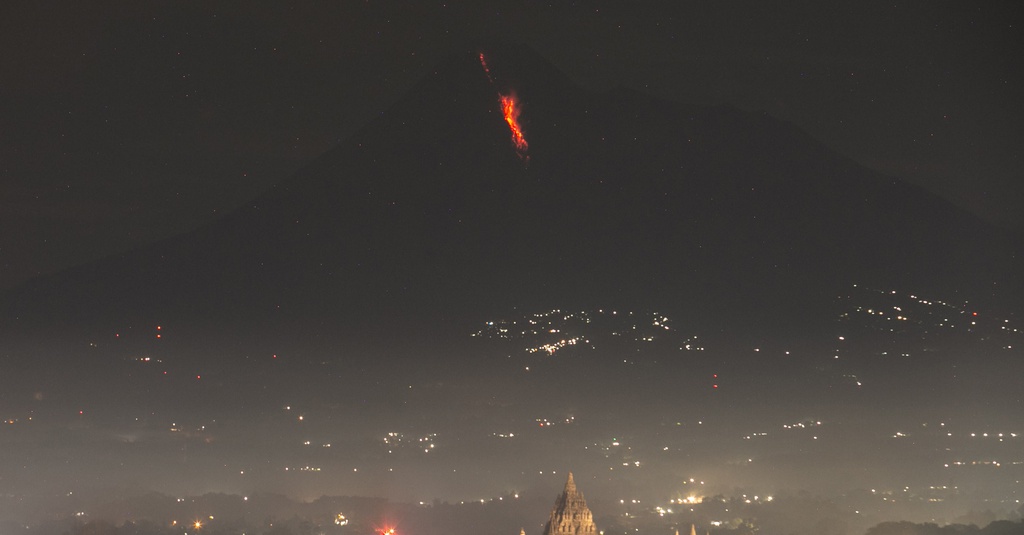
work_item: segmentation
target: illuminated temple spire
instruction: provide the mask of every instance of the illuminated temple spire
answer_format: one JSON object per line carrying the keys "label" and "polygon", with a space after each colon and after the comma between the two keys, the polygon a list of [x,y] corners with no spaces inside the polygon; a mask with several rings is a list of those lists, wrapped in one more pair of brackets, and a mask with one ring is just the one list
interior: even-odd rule
{"label": "illuminated temple spire", "polygon": [[554,507],[544,531],[544,535],[581,535],[596,534],[597,530],[591,512],[587,506],[583,495],[577,489],[571,472],[570,472],[563,492],[556,500]]}

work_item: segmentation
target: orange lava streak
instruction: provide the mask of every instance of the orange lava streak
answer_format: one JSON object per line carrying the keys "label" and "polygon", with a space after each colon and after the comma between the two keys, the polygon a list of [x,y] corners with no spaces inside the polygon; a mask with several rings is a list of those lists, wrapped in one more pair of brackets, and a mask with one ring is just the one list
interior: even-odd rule
{"label": "orange lava streak", "polygon": [[[514,93],[505,94],[499,93],[499,97],[503,116],[511,131],[512,135],[512,140],[519,158],[524,162],[529,162],[529,157],[527,153],[528,145],[518,120],[521,111],[519,101]],[[481,65],[490,83],[495,86],[495,81],[492,75],[483,52],[480,52],[478,56]]]}
{"label": "orange lava streak", "polygon": [[526,160],[529,158],[526,152],[528,148],[528,144],[524,136],[518,120],[521,111],[518,100],[514,94],[505,95],[499,94],[503,115],[512,133],[512,140],[516,148],[517,153],[521,159]]}
{"label": "orange lava streak", "polygon": [[489,81],[493,84],[494,82],[487,64],[486,59],[482,51],[479,55],[479,59],[482,67]]}

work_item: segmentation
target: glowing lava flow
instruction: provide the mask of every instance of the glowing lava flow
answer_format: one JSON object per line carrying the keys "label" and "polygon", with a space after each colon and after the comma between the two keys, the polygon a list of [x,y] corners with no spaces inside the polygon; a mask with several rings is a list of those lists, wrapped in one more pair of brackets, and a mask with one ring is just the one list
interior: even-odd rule
{"label": "glowing lava flow", "polygon": [[514,93],[507,95],[499,94],[502,110],[505,119],[512,133],[512,140],[515,146],[518,156],[524,161],[528,161],[529,157],[527,153],[528,144],[524,136],[518,120],[520,109],[519,103]]}
{"label": "glowing lava flow", "polygon": [[482,51],[479,55],[479,59],[482,67],[489,81],[493,84],[494,82],[487,64],[486,59]]}
{"label": "glowing lava flow", "polygon": [[[512,135],[512,141],[516,149],[516,153],[523,162],[529,162],[529,156],[527,153],[528,145],[518,120],[521,110],[519,102],[514,92],[508,94],[504,94],[499,91],[498,95],[503,116],[511,131]],[[484,53],[479,53],[479,61],[490,83],[495,86],[495,82],[488,65]]]}

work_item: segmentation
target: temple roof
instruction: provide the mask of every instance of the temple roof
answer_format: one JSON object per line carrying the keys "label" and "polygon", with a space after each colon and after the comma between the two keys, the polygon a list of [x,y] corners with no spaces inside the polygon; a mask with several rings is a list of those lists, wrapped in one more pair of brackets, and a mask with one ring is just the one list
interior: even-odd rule
{"label": "temple roof", "polygon": [[545,527],[544,535],[596,535],[597,531],[593,521],[592,513],[587,506],[582,493],[578,491],[571,471],[567,479],[564,490],[556,499],[549,521]]}

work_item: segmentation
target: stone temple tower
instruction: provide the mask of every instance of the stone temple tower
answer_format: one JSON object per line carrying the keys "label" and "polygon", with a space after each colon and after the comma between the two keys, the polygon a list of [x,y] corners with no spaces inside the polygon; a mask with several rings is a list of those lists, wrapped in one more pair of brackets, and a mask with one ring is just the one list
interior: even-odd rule
{"label": "stone temple tower", "polygon": [[570,471],[563,493],[557,498],[548,522],[545,527],[544,535],[596,535],[597,531],[591,512],[587,506],[583,495],[577,489],[571,472]]}

